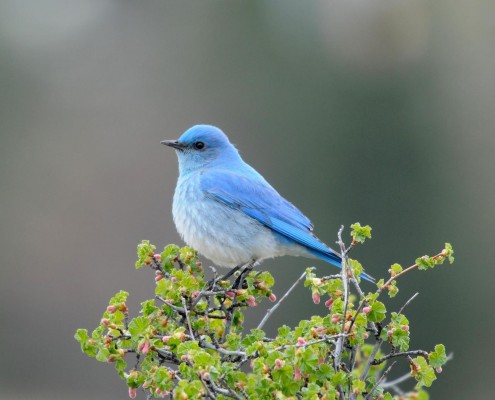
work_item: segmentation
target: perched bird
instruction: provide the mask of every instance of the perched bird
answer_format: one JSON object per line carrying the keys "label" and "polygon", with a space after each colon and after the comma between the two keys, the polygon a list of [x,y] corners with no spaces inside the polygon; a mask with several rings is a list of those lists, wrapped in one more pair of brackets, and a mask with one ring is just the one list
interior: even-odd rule
{"label": "perched bird", "polygon": [[[337,267],[341,267],[341,257],[316,237],[312,232],[313,226],[310,220],[293,205],[285,199],[252,167],[243,161],[237,150],[219,128],[208,125],[196,125],[187,130],[178,140],[165,140],[160,143],[175,148],[179,163],[179,176],[173,200],[173,218],[179,233],[184,241],[219,266],[229,267],[238,269],[242,266],[248,265],[252,268],[255,263],[264,259],[287,255],[319,258]],[[363,272],[362,277],[367,280],[373,279]]]}

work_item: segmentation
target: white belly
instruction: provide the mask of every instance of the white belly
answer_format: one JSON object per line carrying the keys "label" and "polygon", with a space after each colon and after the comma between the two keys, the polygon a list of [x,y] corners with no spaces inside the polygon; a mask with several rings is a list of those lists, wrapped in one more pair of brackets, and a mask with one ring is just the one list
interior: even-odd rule
{"label": "white belly", "polygon": [[186,243],[198,251],[219,266],[232,267],[244,264],[252,260],[259,260],[287,254],[286,249],[269,229],[240,211],[231,208],[210,198],[205,197],[199,186],[199,175],[192,174],[187,177],[179,179],[173,202],[173,217],[178,231]]}

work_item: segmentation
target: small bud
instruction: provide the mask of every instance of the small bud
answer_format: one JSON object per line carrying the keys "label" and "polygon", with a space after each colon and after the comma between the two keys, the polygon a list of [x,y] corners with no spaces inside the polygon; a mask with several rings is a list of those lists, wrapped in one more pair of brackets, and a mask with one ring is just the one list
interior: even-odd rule
{"label": "small bud", "polygon": [[435,369],[437,373],[441,373],[442,371],[442,367],[439,367],[435,368]]}
{"label": "small bud", "polygon": [[135,399],[137,394],[136,392],[136,388],[129,387],[128,390],[128,394],[131,399]]}
{"label": "small bud", "polygon": [[154,254],[153,257],[156,261],[160,262],[161,260],[161,254],[157,253],[158,254]]}
{"label": "small bud", "polygon": [[110,324],[110,320],[106,318],[104,318],[101,320],[101,324],[105,326],[109,326]]}
{"label": "small bud", "polygon": [[115,362],[116,358],[116,356],[112,354],[112,355],[109,356],[107,361],[110,363],[111,363]]}
{"label": "small bud", "polygon": [[128,309],[125,303],[121,303],[123,304],[120,304],[119,309],[121,312],[125,313],[129,310]]}
{"label": "small bud", "polygon": [[145,341],[143,346],[142,349],[142,353],[146,355],[148,353],[149,349],[149,342],[147,341]]}
{"label": "small bud", "polygon": [[280,359],[276,359],[275,362],[274,369],[277,370],[283,367],[284,365],[284,361]]}
{"label": "small bud", "polygon": [[201,375],[203,379],[208,381],[210,380],[210,376],[209,372],[203,372]]}
{"label": "small bud", "polygon": [[227,291],[225,294],[226,296],[232,299],[233,297],[234,299],[235,293],[232,291]]}
{"label": "small bud", "polygon": [[363,332],[363,338],[366,339],[370,336],[369,335],[366,331],[364,334]]}
{"label": "small bud", "polygon": [[332,308],[333,302],[334,301],[333,298],[331,298],[324,303],[325,307],[329,308],[330,309]]}
{"label": "small bud", "polygon": [[269,296],[269,300],[272,302],[275,302],[277,299],[275,294],[273,293],[272,292]]}
{"label": "small bud", "polygon": [[170,279],[170,281],[174,283],[177,282],[177,278],[174,276],[173,275]]}
{"label": "small bud", "polygon": [[306,342],[306,340],[302,337],[298,337],[297,341],[297,345],[299,345],[300,346],[305,344]]}
{"label": "small bud", "polygon": [[366,306],[364,307],[363,308],[363,312],[367,315],[371,312],[372,308],[371,306]]}
{"label": "small bud", "polygon": [[109,305],[107,308],[107,310],[108,312],[113,314],[114,313],[117,311],[117,306],[113,305]]}
{"label": "small bud", "polygon": [[181,357],[181,361],[184,362],[186,362],[188,360],[187,355],[183,354]]}
{"label": "small bud", "polygon": [[394,329],[391,329],[387,331],[387,335],[390,337],[392,337],[394,332]]}
{"label": "small bud", "polygon": [[331,321],[332,323],[336,323],[340,321],[340,316],[336,314],[334,314],[333,316],[332,314]]}
{"label": "small bud", "polygon": [[154,279],[156,283],[157,282],[158,282],[164,278],[164,276],[160,274],[161,275],[156,275]]}
{"label": "small bud", "polygon": [[200,291],[195,291],[191,293],[191,298],[194,299],[198,297],[200,293]]}
{"label": "small bud", "polygon": [[313,292],[312,295],[312,299],[314,303],[315,304],[319,304],[320,302],[320,294],[317,292]]}
{"label": "small bud", "polygon": [[255,300],[254,296],[249,296],[247,300],[247,303],[249,307],[256,307],[257,305],[256,301]]}
{"label": "small bud", "polygon": [[297,367],[295,367],[294,370],[294,379],[297,381],[301,380],[301,372],[299,368]]}
{"label": "small bud", "polygon": [[409,331],[409,326],[407,325],[403,325],[402,324],[401,329],[405,331]]}

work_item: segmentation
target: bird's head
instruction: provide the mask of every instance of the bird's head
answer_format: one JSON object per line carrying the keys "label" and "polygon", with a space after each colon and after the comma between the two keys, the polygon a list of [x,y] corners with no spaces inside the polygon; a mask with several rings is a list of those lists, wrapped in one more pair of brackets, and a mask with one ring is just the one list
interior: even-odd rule
{"label": "bird's head", "polygon": [[213,164],[227,164],[239,161],[240,157],[236,148],[232,145],[227,137],[219,128],[209,125],[195,125],[186,131],[176,140],[164,140],[161,143],[175,149],[179,160],[179,167],[181,174],[185,174]]}

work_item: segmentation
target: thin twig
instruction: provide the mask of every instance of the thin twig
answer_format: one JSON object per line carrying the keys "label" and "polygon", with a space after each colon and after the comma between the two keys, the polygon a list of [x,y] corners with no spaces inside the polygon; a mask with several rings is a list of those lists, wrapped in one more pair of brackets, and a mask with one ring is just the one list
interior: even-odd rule
{"label": "thin twig", "polygon": [[372,351],[372,352],[369,357],[360,377],[360,380],[364,381],[366,378],[370,368],[371,368],[372,362],[374,359],[379,350],[382,343],[382,340],[378,338]]}
{"label": "thin twig", "polygon": [[[392,387],[396,389],[397,389],[397,385],[407,380],[412,378],[411,373],[409,372],[391,381],[386,381],[380,386],[385,389]],[[447,362],[453,359],[453,353],[450,353],[447,357],[446,362]]]}
{"label": "thin twig", "polygon": [[385,379],[385,378],[391,370],[394,365],[395,365],[396,361],[394,361],[387,369],[377,381],[367,395],[364,400],[365,400],[369,399],[372,395],[374,391],[379,385],[382,380]]}
{"label": "thin twig", "polygon": [[[393,276],[392,276],[378,289],[376,293],[380,293],[386,288],[395,280],[401,276],[419,267],[419,263],[416,263],[412,265]],[[441,257],[445,257],[443,250],[442,252],[430,258],[432,258],[436,260]]]}
{"label": "thin twig", "polygon": [[268,354],[269,354],[276,351],[280,351],[289,348],[289,347],[304,348],[320,343],[326,342],[327,343],[336,343],[331,339],[340,338],[344,338],[350,335],[341,333],[336,335],[328,336],[323,337],[323,338],[301,344],[285,344],[278,347],[269,351]]}
{"label": "thin twig", "polygon": [[423,350],[412,350],[414,351],[409,351],[394,353],[390,353],[387,355],[378,359],[373,359],[371,363],[373,365],[378,365],[389,359],[402,356],[408,357],[413,356],[421,355],[425,357],[428,357],[428,352],[427,352]]}
{"label": "thin twig", "polygon": [[419,295],[419,292],[416,292],[401,308],[398,313],[398,314],[402,314],[403,311],[411,302],[413,300]]}
{"label": "thin twig", "polygon": [[[344,227],[342,224],[338,232],[338,243],[340,247],[341,251],[341,256],[342,260],[341,271],[342,282],[344,290],[344,309],[342,325],[342,333],[345,333],[346,315],[347,311],[349,294],[348,293],[348,280],[346,268],[346,249],[344,244],[342,240],[342,234]],[[334,367],[337,372],[340,368],[340,361],[343,349],[344,338],[340,336],[337,340],[334,359]]]}
{"label": "thin twig", "polygon": [[270,318],[273,313],[288,296],[302,279],[306,276],[306,272],[304,272],[293,284],[288,290],[279,300],[274,306],[267,310],[266,314],[265,315],[259,324],[258,323],[257,329],[262,329],[265,324],[269,318]]}
{"label": "thin twig", "polygon": [[195,337],[192,327],[191,322],[189,317],[189,313],[187,307],[186,301],[184,297],[182,297],[181,300],[183,305],[185,316],[188,326],[190,335],[191,335],[192,340],[196,340]]}

